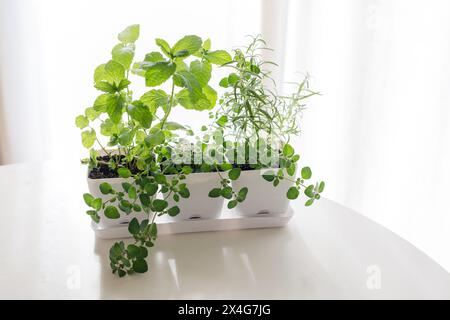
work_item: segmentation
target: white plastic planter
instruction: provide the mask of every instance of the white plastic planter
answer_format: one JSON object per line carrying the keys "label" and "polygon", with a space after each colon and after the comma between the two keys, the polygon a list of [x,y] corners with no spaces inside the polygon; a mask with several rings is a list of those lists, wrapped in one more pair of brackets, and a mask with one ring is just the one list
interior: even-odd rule
{"label": "white plastic planter", "polygon": [[266,214],[283,214],[288,210],[289,204],[289,200],[286,195],[288,190],[293,184],[293,182],[284,179],[280,181],[278,186],[274,187],[272,182],[267,181],[261,176],[268,171],[279,170],[277,169],[264,169],[262,170],[248,170],[242,171],[239,178],[232,182],[234,191],[238,191],[243,187],[248,187],[248,192],[245,201],[237,205],[234,210],[238,215],[245,216],[256,216]]}
{"label": "white plastic planter", "polygon": [[[92,196],[96,198],[101,198],[104,202],[114,196],[110,194],[105,195],[100,192],[99,186],[101,183],[106,182],[110,184],[115,190],[122,191],[122,182],[128,182],[133,184],[133,179],[115,178],[95,179],[87,178],[88,188]],[[107,228],[116,227],[122,225],[126,225],[135,217],[141,219],[143,216],[142,212],[133,212],[127,215],[127,214],[119,210],[120,214],[120,218],[116,219],[112,219],[108,218],[104,215],[104,211],[103,209],[99,211],[100,220],[98,224],[100,228]],[[124,199],[130,200],[126,195]],[[116,202],[112,204],[117,204],[117,200]]]}
{"label": "white plastic planter", "polygon": [[[195,219],[214,219],[220,217],[224,201],[223,197],[213,198],[209,197],[208,194],[212,189],[220,186],[220,176],[215,172],[208,173],[192,173],[186,176],[186,179],[180,181],[180,183],[185,183],[190,193],[190,198],[180,198],[179,202],[175,202],[171,195],[167,200],[169,204],[169,208],[176,205],[180,208],[180,213],[172,219],[177,221]],[[168,180],[174,176],[167,176]]]}

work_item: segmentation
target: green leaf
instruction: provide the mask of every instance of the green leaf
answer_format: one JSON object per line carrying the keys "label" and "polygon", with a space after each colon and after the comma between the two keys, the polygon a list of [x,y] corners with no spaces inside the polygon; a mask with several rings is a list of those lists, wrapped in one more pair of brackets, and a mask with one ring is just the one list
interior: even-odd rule
{"label": "green leaf", "polygon": [[145,75],[146,82],[146,86],[152,87],[157,86],[163,83],[172,76],[176,69],[176,65],[174,63],[166,61],[157,62],[147,69]]}
{"label": "green leaf", "polygon": [[193,102],[191,93],[190,93],[188,89],[182,89],[176,94],[176,98],[179,104],[185,108],[185,109],[192,110],[199,110],[197,111],[207,110],[211,109],[211,103],[203,93],[201,94],[201,98],[199,99],[195,102]]}
{"label": "green leaf", "polygon": [[232,188],[228,186],[226,187],[225,187],[221,190],[221,194],[224,198],[229,199],[233,198],[232,197]]}
{"label": "green leaf", "polygon": [[113,190],[112,186],[109,183],[105,182],[104,182],[99,185],[99,188],[102,194],[106,194],[104,195],[111,193],[112,189]]}
{"label": "green leaf", "polygon": [[122,97],[120,96],[116,96],[116,98],[115,103],[113,103],[107,106],[107,110],[106,111],[113,122],[117,124],[121,121],[124,107],[124,102]]}
{"label": "green leaf", "polygon": [[144,60],[144,61],[151,62],[158,62],[163,61],[165,60],[161,53],[157,52],[151,52],[147,54],[146,53]]}
{"label": "green leaf", "polygon": [[89,107],[85,109],[85,116],[90,120],[88,121],[93,121],[98,118],[98,116],[102,113],[95,110],[94,107]]}
{"label": "green leaf", "polygon": [[208,50],[210,50],[211,46],[211,41],[209,38],[203,42],[203,46],[202,44],[203,49]]}
{"label": "green leaf", "polygon": [[212,198],[216,198],[221,196],[221,189],[219,188],[215,188],[213,189],[209,192],[208,196]]}
{"label": "green leaf", "polygon": [[182,169],[182,173],[187,175],[192,173],[193,171],[192,167],[188,166],[183,166]]}
{"label": "green leaf", "polygon": [[82,115],[80,115],[76,117],[75,122],[77,127],[81,129],[82,129],[86,127],[89,125],[89,122],[88,118]]}
{"label": "green leaf", "polygon": [[109,62],[105,64],[104,69],[104,70],[106,74],[112,80],[112,84],[110,81],[110,85],[111,84],[119,85],[122,80],[125,79],[125,69],[123,65],[113,60],[110,60]]}
{"label": "green leaf", "polygon": [[239,177],[241,173],[241,169],[239,168],[235,168],[231,169],[228,173],[229,178],[232,180],[237,180]]}
{"label": "green leaf", "polygon": [[223,171],[227,171],[232,169],[233,167],[231,163],[222,163],[220,166]]}
{"label": "green leaf", "polygon": [[155,199],[152,204],[153,206],[154,211],[159,212],[165,211],[163,210],[166,209],[168,205],[168,202],[164,200],[159,199]]}
{"label": "green leaf", "polygon": [[238,193],[238,197],[237,199],[239,202],[243,202],[245,200],[248,193],[248,188],[246,187],[244,187],[240,189]]}
{"label": "green leaf", "polygon": [[123,31],[118,34],[118,40],[124,43],[133,43],[137,40],[139,36],[140,28],[139,24],[133,24],[135,25],[131,25],[124,29]]}
{"label": "green leaf", "polygon": [[320,194],[321,193],[322,193],[325,187],[325,183],[323,181],[321,182],[320,182],[318,190]]}
{"label": "green leaf", "polygon": [[290,157],[294,155],[294,149],[290,144],[286,143],[283,147],[283,155],[289,158]]}
{"label": "green leaf", "polygon": [[145,142],[148,147],[151,148],[155,147],[155,146],[163,144],[165,140],[165,136],[163,132],[160,130],[159,130],[154,133],[149,135],[145,138]]}
{"label": "green leaf", "polygon": [[183,86],[187,88],[190,93],[190,98],[193,103],[197,102],[200,98],[204,97],[201,85],[200,84],[196,77],[191,73],[187,71],[180,71],[176,73],[181,77],[181,78],[183,82]]}
{"label": "green leaf", "polygon": [[157,107],[159,107],[167,105],[169,96],[162,90],[150,90],[141,96],[140,101],[144,104],[151,108],[155,112]]}
{"label": "green leaf", "polygon": [[205,109],[209,110],[213,108],[216,104],[217,98],[217,93],[212,87],[208,86],[202,88],[203,92],[203,93],[206,97],[209,103],[207,107]]}
{"label": "green leaf", "polygon": [[267,172],[262,175],[262,176],[266,181],[270,182],[274,180],[275,179],[275,175],[274,172]]}
{"label": "green leaf", "polygon": [[150,226],[150,235],[153,237],[151,238],[156,238],[157,236],[157,225],[156,223],[152,223]]}
{"label": "green leaf", "polygon": [[301,171],[301,175],[303,179],[310,179],[312,175],[311,169],[308,167],[303,167]]}
{"label": "green leaf", "polygon": [[216,122],[219,126],[224,127],[227,123],[228,121],[228,117],[226,115],[222,115]]}
{"label": "green leaf", "polygon": [[84,193],[83,196],[84,201],[90,208],[92,204],[92,202],[93,202],[95,198],[90,194],[88,193]]}
{"label": "green leaf", "polygon": [[232,86],[238,82],[240,78],[239,77],[237,74],[233,73],[231,73],[228,77],[228,84]]}
{"label": "green leaf", "polygon": [[107,136],[117,135],[120,133],[122,125],[120,124],[116,124],[110,119],[106,119],[100,126],[101,130],[102,131],[100,131],[102,135]]}
{"label": "green leaf", "polygon": [[315,194],[314,189],[314,185],[309,185],[305,190],[304,192],[306,196],[308,196],[310,198],[314,198]]}
{"label": "green leaf", "polygon": [[131,186],[128,191],[128,195],[130,199],[134,199],[133,200],[137,198],[137,192],[135,187],[133,186]]}
{"label": "green leaf", "polygon": [[144,193],[140,193],[139,195],[139,199],[141,203],[144,207],[149,207],[150,205],[150,199],[149,195]]}
{"label": "green leaf", "polygon": [[112,59],[117,62],[119,63],[127,70],[130,68],[132,61],[134,57],[135,50],[134,45],[127,45],[120,43],[115,46],[112,50],[111,55],[112,53]]}
{"label": "green leaf", "polygon": [[134,132],[131,131],[127,129],[124,129],[119,135],[118,140],[119,144],[123,146],[127,146],[131,145],[132,142],[134,137]]}
{"label": "green leaf", "polygon": [[133,104],[128,105],[127,110],[128,113],[132,119],[140,123],[142,127],[149,129],[151,125],[153,120],[153,116],[149,109],[141,103],[135,103]]}
{"label": "green leaf", "polygon": [[201,48],[202,44],[202,40],[200,37],[193,35],[189,35],[187,36],[186,36],[181,39],[173,46],[171,51],[175,54],[180,51],[185,50],[188,52],[188,56],[195,53]]}
{"label": "green leaf", "polygon": [[107,93],[113,93],[117,91],[116,87],[107,82],[102,80],[103,81],[96,82],[94,86],[97,89]]}
{"label": "green leaf", "polygon": [[[164,129],[165,129],[173,131],[178,130],[186,130],[186,127],[176,122],[170,121],[166,121],[164,125]],[[159,125],[160,123],[157,125],[160,127]]]}
{"label": "green leaf", "polygon": [[140,227],[137,218],[133,218],[130,222],[128,226],[128,231],[133,235],[139,233],[140,229],[138,228]]}
{"label": "green leaf", "polygon": [[133,244],[131,244],[127,246],[128,256],[129,258],[133,258],[137,257],[140,253],[140,248],[137,246]]}
{"label": "green leaf", "polygon": [[175,207],[171,207],[168,211],[168,214],[173,217],[174,216],[178,215],[180,212],[180,210],[178,206],[173,206]]}
{"label": "green leaf", "polygon": [[203,87],[207,85],[211,77],[211,72],[212,68],[210,62],[195,60],[190,63],[190,71],[195,77],[201,86]]}
{"label": "green leaf", "polygon": [[290,176],[294,176],[295,174],[296,167],[294,163],[293,163],[287,168],[287,172]]}
{"label": "green leaf", "polygon": [[227,88],[228,86],[228,77],[225,77],[221,79],[219,83],[219,86],[224,87],[222,88]]}
{"label": "green leaf", "polygon": [[148,250],[143,246],[141,246],[140,249],[140,251],[138,255],[138,258],[146,258],[148,255]]}
{"label": "green leaf", "polygon": [[184,188],[180,188],[179,191],[179,195],[184,198],[189,198],[190,194],[190,192],[185,186]]}
{"label": "green leaf", "polygon": [[223,50],[219,50],[215,51],[209,51],[205,57],[208,61],[214,64],[221,65],[228,63],[232,61],[232,59],[231,55],[227,52]]}
{"label": "green leaf", "polygon": [[293,200],[297,198],[299,194],[299,192],[297,188],[295,187],[290,187],[287,192],[287,198],[291,200]]}
{"label": "green leaf", "polygon": [[233,200],[229,201],[227,205],[228,209],[232,209],[237,206],[238,202],[237,200]]}
{"label": "green leaf", "polygon": [[147,183],[146,185],[145,183],[144,189],[147,193],[150,196],[152,196],[156,193],[158,189],[158,184],[154,183]]}
{"label": "green leaf", "polygon": [[138,258],[140,259],[136,259],[133,263],[133,270],[137,273],[144,273],[148,271],[148,267],[147,263],[144,259]]}
{"label": "green leaf", "polygon": [[165,40],[158,38],[154,40],[156,41],[155,42],[160,48],[167,57],[171,58],[171,50],[169,45]]}
{"label": "green leaf", "polygon": [[104,211],[105,216],[110,219],[118,219],[120,216],[120,214],[117,208],[113,206],[107,206]]}
{"label": "green leaf", "polygon": [[84,147],[89,149],[90,148],[92,147],[96,140],[96,134],[95,130],[91,129],[89,130],[84,131],[81,133],[82,139],[82,143]]}
{"label": "green leaf", "polygon": [[311,206],[313,204],[314,200],[315,199],[309,199],[305,202],[305,206]]}
{"label": "green leaf", "polygon": [[100,94],[96,99],[94,103],[93,107],[96,112],[106,112],[110,105],[114,104],[115,105],[117,101],[117,97],[113,94]]}
{"label": "green leaf", "polygon": [[126,192],[128,192],[128,191],[132,186],[131,184],[127,182],[123,182],[122,185],[123,190]]}
{"label": "green leaf", "polygon": [[131,172],[128,168],[122,167],[121,167],[117,170],[119,177],[123,178],[127,178],[131,177],[132,173]]}

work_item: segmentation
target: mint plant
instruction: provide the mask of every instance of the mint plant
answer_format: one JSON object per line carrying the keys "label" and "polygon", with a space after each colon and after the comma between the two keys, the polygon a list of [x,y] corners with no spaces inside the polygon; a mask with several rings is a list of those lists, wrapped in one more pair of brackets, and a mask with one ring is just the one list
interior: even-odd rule
{"label": "mint plant", "polygon": [[[100,223],[101,211],[107,219],[119,219],[122,215],[141,214],[141,219],[133,218],[127,228],[135,242],[127,245],[122,241],[114,243],[109,253],[112,271],[121,277],[127,274],[147,272],[148,267],[145,257],[157,238],[157,229],[156,218],[163,215],[176,216],[181,212],[177,205],[170,207],[167,200],[170,196],[176,203],[182,198],[189,198],[190,192],[183,180],[193,171],[189,165],[175,168],[171,161],[171,144],[178,131],[188,131],[187,127],[169,120],[169,116],[174,107],[178,106],[199,111],[212,109],[216,105],[217,93],[209,84],[213,65],[220,65],[231,61],[231,56],[224,50],[211,50],[211,42],[194,35],[185,36],[172,46],[162,39],[156,39],[156,44],[160,51],[152,51],[145,55],[143,61],[134,62],[135,44],[139,36],[139,25],[131,25],[118,34],[119,43],[112,48],[110,60],[96,68],[94,74],[94,87],[101,92],[91,107],[86,108],[84,114],[76,117],[75,123],[81,130],[82,145],[88,149],[90,157],[82,162],[89,165],[89,176],[94,177],[115,177],[127,179],[119,189],[104,181],[98,186],[103,197],[94,197],[90,192],[83,195],[84,201],[90,207],[87,213],[95,223]],[[133,98],[133,93],[130,87],[132,74],[144,77],[146,86],[152,88],[137,99]],[[170,89],[167,93],[162,86],[169,82]],[[167,173],[172,175],[171,180],[166,177]],[[161,199],[157,195],[164,195]]]}

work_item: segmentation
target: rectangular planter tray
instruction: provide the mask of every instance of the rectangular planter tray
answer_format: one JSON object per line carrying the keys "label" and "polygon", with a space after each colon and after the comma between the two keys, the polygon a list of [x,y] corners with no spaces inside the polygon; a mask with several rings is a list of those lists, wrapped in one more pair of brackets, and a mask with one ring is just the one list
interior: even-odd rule
{"label": "rectangular planter tray", "polygon": [[[214,219],[197,219],[191,220],[173,221],[164,216],[157,218],[158,230],[158,235],[163,235],[183,233],[202,232],[261,228],[281,227],[287,224],[293,215],[293,211],[291,207],[283,214],[278,214],[274,215],[268,214],[262,214],[257,216],[245,217],[239,216],[228,210],[223,210],[221,217]],[[110,239],[129,238],[131,237],[128,231],[128,224],[126,223],[117,227],[109,228],[100,228],[96,223],[92,222],[91,226],[98,238],[105,239]]]}

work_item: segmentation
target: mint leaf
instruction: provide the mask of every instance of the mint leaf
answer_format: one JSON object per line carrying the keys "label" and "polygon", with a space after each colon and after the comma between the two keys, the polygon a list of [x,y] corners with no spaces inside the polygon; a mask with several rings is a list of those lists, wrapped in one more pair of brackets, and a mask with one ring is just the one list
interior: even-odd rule
{"label": "mint leaf", "polygon": [[151,52],[145,55],[144,61],[149,62],[157,62],[164,61],[164,59],[160,52]]}
{"label": "mint leaf", "polygon": [[156,44],[159,46],[162,51],[167,57],[171,58],[171,51],[170,46],[165,40],[158,38],[156,39],[155,40]]}
{"label": "mint leaf", "polygon": [[111,55],[112,53],[112,59],[117,62],[121,64],[124,68],[128,70],[129,69],[131,64],[134,57],[135,49],[134,45],[127,45],[120,43],[122,44],[117,44],[112,50]]}
{"label": "mint leaf", "polygon": [[164,106],[168,103],[168,95],[162,90],[150,90],[141,96],[140,101],[149,107],[155,112],[157,107]]}
{"label": "mint leaf", "polygon": [[138,39],[140,31],[140,26],[137,24],[133,25],[131,25],[126,28],[121,32],[118,35],[118,40],[122,42],[123,43],[133,43]]}
{"label": "mint leaf", "polygon": [[180,71],[176,73],[181,77],[181,78],[183,82],[183,86],[189,90],[190,94],[191,101],[194,102],[198,101],[199,99],[203,97],[203,95],[202,88],[199,82],[193,74],[187,71]]}
{"label": "mint leaf", "polygon": [[185,50],[188,53],[187,56],[195,53],[201,48],[202,44],[202,40],[200,37],[193,35],[189,35],[187,36],[186,36],[181,39],[173,46],[171,51],[175,54],[177,54],[177,52]]}
{"label": "mint leaf", "polygon": [[121,80],[125,79],[125,70],[124,66],[120,63],[111,59],[108,63],[98,66],[94,72],[94,81],[96,84],[102,81],[105,81],[114,86],[114,85],[118,86]]}
{"label": "mint leaf", "polygon": [[128,104],[127,111],[128,113],[133,120],[135,120],[140,123],[142,127],[146,128],[150,128],[153,118],[153,116],[149,109],[140,102],[134,102],[133,104],[129,105]]}
{"label": "mint leaf", "polygon": [[164,61],[162,62],[157,62],[147,69],[145,76],[146,82],[146,86],[152,87],[157,86],[163,83],[172,76],[176,69],[176,65],[171,62]]}
{"label": "mint leaf", "polygon": [[165,137],[164,133],[160,130],[158,130],[158,131],[152,134],[151,134],[145,138],[145,141],[148,147],[151,148],[161,144],[165,141]]}
{"label": "mint leaf", "polygon": [[84,147],[89,149],[90,148],[92,147],[96,139],[96,134],[95,130],[91,129],[92,130],[87,130],[82,132],[81,134],[82,138],[82,143]]}
{"label": "mint leaf", "polygon": [[205,61],[205,62],[197,60],[195,60],[191,62],[190,67],[190,71],[194,76],[202,87],[206,86],[208,83],[211,77],[211,72],[212,68],[210,63]]}
{"label": "mint leaf", "polygon": [[82,115],[80,115],[76,117],[75,122],[77,127],[81,129],[82,129],[86,127],[89,125],[89,122],[88,118]]}
{"label": "mint leaf", "polygon": [[232,58],[230,54],[224,50],[219,50],[215,51],[211,51],[207,53],[205,57],[209,62],[214,64],[221,65],[228,63],[232,61]]}

